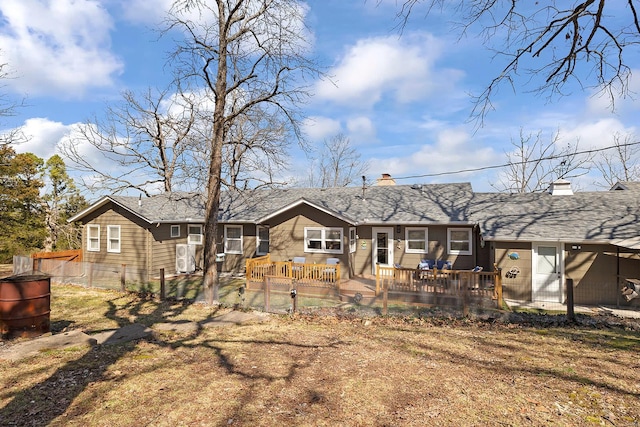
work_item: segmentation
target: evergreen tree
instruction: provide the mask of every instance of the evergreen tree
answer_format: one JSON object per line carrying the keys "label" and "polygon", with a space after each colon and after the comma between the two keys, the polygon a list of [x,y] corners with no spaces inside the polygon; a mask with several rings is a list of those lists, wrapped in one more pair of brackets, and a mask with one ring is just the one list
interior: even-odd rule
{"label": "evergreen tree", "polygon": [[41,177],[43,165],[43,160],[31,153],[16,154],[14,149],[8,145],[0,145],[0,262],[6,263],[11,262],[13,254],[27,254],[36,249],[41,247],[45,234],[45,230],[40,193],[43,183]]}

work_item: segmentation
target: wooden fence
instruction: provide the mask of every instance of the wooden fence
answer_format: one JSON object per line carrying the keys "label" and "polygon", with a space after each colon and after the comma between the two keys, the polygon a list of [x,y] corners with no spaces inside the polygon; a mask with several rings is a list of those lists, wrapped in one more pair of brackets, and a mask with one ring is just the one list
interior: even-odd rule
{"label": "wooden fence", "polygon": [[77,249],[75,250],[71,250],[52,252],[43,252],[31,254],[31,259],[52,259],[56,260],[65,261],[82,262],[83,258],[83,254],[82,249]]}
{"label": "wooden fence", "polygon": [[294,279],[296,283],[304,285],[308,287],[326,287],[337,288],[341,277],[340,264],[295,263],[291,261],[271,261],[270,255],[260,257],[248,259],[246,262],[246,275],[247,283],[262,283],[268,276]]}
{"label": "wooden fence", "polygon": [[411,295],[421,297],[424,301],[424,296],[437,297],[442,301],[446,298],[462,301],[464,306],[473,300],[488,299],[495,300],[497,308],[501,308],[503,304],[502,291],[502,279],[501,270],[495,267],[493,271],[484,271],[476,272],[468,270],[441,270],[433,269],[424,271],[415,269],[388,267],[377,265],[376,270],[376,295],[384,294],[386,300],[388,293]]}

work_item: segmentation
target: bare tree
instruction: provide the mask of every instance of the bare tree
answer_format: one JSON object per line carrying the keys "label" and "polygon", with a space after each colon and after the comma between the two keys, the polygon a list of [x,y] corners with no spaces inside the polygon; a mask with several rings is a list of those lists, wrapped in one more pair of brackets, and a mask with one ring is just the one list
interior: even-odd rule
{"label": "bare tree", "polygon": [[[24,101],[16,102],[10,99],[6,92],[2,91],[6,85],[0,84],[0,119],[14,116],[16,113],[16,109],[24,105]],[[27,140],[26,136],[25,136],[21,127],[3,131],[0,135],[0,145],[18,144]],[[7,71],[8,65],[7,63],[0,63],[0,81],[2,81],[10,78],[9,72]]]}
{"label": "bare tree", "polygon": [[604,184],[598,183],[596,184],[602,187],[610,188],[618,182],[625,181],[636,181],[640,180],[640,146],[634,143],[635,140],[633,135],[629,134],[623,136],[618,133],[613,136],[613,147],[609,150],[600,152],[598,156],[594,161],[594,165],[601,173]]}
{"label": "bare tree", "polygon": [[560,178],[570,179],[583,175],[589,172],[593,155],[589,154],[578,154],[578,143],[561,146],[559,131],[552,135],[551,139],[547,141],[543,140],[542,131],[535,134],[525,134],[521,129],[519,141],[510,140],[514,150],[506,153],[508,164],[507,170],[491,186],[500,192],[519,193],[536,192],[545,191],[551,182]]}
{"label": "bare tree", "polygon": [[204,253],[204,288],[206,301],[213,303],[218,297],[218,273],[215,261],[217,245],[218,222],[224,158],[224,148],[229,139],[229,130],[251,112],[255,112],[257,106],[269,114],[279,114],[287,120],[293,133],[299,136],[297,105],[307,96],[304,83],[308,77],[316,78],[318,74],[315,64],[305,58],[309,48],[304,28],[305,5],[295,0],[218,0],[214,1],[196,0],[177,0],[173,7],[167,31],[180,30],[184,38],[173,58],[178,64],[182,80],[196,79],[211,94],[214,104],[211,120],[212,128],[209,144],[208,179],[205,192],[206,198]]}
{"label": "bare tree", "polygon": [[332,187],[344,187],[352,184],[362,176],[364,175],[369,166],[369,162],[361,160],[361,156],[351,144],[349,138],[342,134],[337,134],[331,138],[325,139],[314,157],[318,160],[310,170],[308,179],[310,186],[323,188]]}
{"label": "bare tree", "polygon": [[[197,96],[187,92],[149,89],[139,96],[130,91],[124,91],[121,104],[107,107],[104,119],[95,118],[80,126],[78,132],[62,145],[61,152],[71,163],[68,167],[91,174],[83,179],[82,185],[91,190],[104,189],[114,192],[136,189],[148,196],[157,191],[171,191],[179,184],[183,188],[193,182],[186,157],[190,156],[195,144],[192,133],[197,117]],[[87,144],[101,155],[97,156],[87,155]]]}
{"label": "bare tree", "polygon": [[[272,111],[266,111],[258,106],[239,116],[234,122],[230,124],[222,151],[223,161],[222,166],[221,185],[228,189],[241,191],[266,186],[275,186],[287,184],[275,178],[282,172],[286,170],[289,164],[287,153],[290,143],[288,136],[289,130],[286,121]],[[196,128],[195,140],[198,148],[193,150],[189,165],[194,181],[198,183],[197,188],[205,188],[208,178],[208,163],[210,156],[210,145],[206,143],[212,134],[212,124],[210,120],[211,111],[204,110],[200,112],[199,124]]]}
{"label": "bare tree", "polygon": [[527,73],[531,78],[536,75],[543,77],[542,82],[536,90],[554,95],[562,95],[566,83],[573,80],[582,86],[595,87],[608,94],[612,104],[616,94],[628,95],[631,68],[628,64],[628,52],[634,54],[640,42],[640,23],[637,10],[638,0],[551,0],[542,2],[479,0],[404,0],[398,14],[403,27],[410,15],[423,7],[427,14],[440,7],[455,11],[461,18],[460,29],[462,36],[473,27],[479,26],[479,31],[486,45],[496,52],[496,56],[504,57],[505,64],[501,71],[477,98],[473,114],[481,120],[489,110],[493,109],[491,98],[501,84],[506,83],[513,86],[515,77]]}
{"label": "bare tree", "polygon": [[66,167],[62,158],[56,154],[51,157],[46,161],[43,173],[45,184],[45,193],[42,197],[42,202],[47,234],[44,241],[44,250],[48,252],[58,249],[71,249],[80,247],[81,228],[75,223],[69,224],[66,220],[82,209],[86,208],[88,204],[80,194],[76,187],[72,178],[67,174]]}

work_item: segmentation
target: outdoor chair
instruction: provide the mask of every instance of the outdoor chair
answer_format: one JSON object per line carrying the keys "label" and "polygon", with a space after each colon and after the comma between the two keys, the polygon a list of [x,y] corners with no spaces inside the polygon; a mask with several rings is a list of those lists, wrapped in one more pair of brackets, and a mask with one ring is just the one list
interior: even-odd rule
{"label": "outdoor chair", "polygon": [[299,264],[305,264],[307,258],[303,257],[294,257],[292,261],[292,265],[291,269],[293,273],[297,272],[300,273],[304,270],[302,265],[296,265]]}
{"label": "outdoor chair", "polygon": [[[335,276],[336,276],[336,271],[337,271],[335,267],[328,267],[323,270],[323,277],[327,277],[337,279]],[[327,258],[326,264],[329,265],[335,265],[339,264],[340,259],[336,258]]]}

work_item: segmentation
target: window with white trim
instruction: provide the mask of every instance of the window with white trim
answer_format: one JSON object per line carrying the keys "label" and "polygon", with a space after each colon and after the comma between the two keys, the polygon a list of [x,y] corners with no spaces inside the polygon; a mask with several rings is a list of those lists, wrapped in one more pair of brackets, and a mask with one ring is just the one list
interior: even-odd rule
{"label": "window with white trim", "polygon": [[269,227],[265,226],[257,225],[256,248],[256,255],[266,255],[269,251]]}
{"label": "window with white trim", "polygon": [[355,227],[351,227],[350,229],[349,227],[349,249],[350,253],[352,253],[356,252],[357,246],[357,238],[356,229]]}
{"label": "window with white trim", "polygon": [[420,227],[421,228],[409,227],[405,227],[405,253],[415,253],[426,254],[428,251],[428,228]]}
{"label": "window with white trim", "polygon": [[203,242],[203,226],[200,224],[188,224],[188,234],[187,243],[192,244],[201,245]]}
{"label": "window with white trim", "polygon": [[314,253],[335,253],[342,254],[343,252],[342,244],[343,240],[343,228],[338,228],[337,228],[304,227],[305,252]]}
{"label": "window with white trim", "polygon": [[91,251],[100,252],[100,226],[93,224],[87,224],[87,251]]}
{"label": "window with white trim", "polygon": [[231,254],[242,254],[243,240],[242,225],[224,225],[224,252]]}
{"label": "window with white trim", "polygon": [[121,253],[121,229],[119,225],[107,225],[107,252],[117,253]]}
{"label": "window with white trim", "polygon": [[466,255],[472,255],[472,228],[448,228],[447,230],[448,240],[447,245],[449,254]]}
{"label": "window with white trim", "polygon": [[170,234],[171,238],[176,238],[180,237],[180,225],[171,225],[171,230]]}

